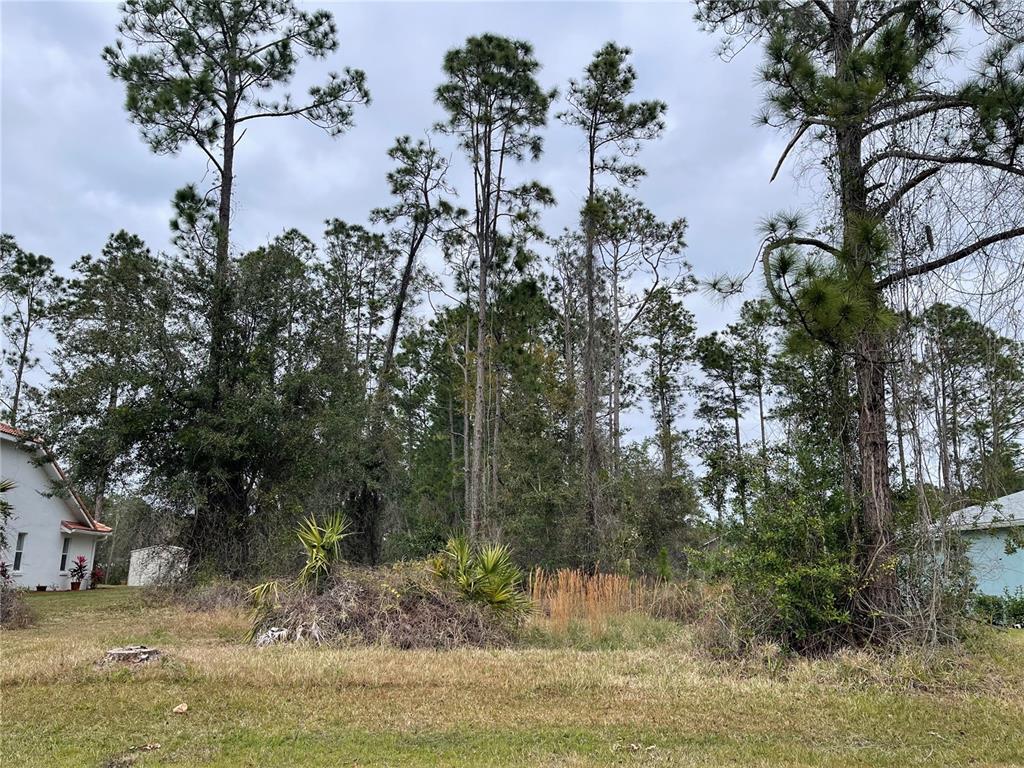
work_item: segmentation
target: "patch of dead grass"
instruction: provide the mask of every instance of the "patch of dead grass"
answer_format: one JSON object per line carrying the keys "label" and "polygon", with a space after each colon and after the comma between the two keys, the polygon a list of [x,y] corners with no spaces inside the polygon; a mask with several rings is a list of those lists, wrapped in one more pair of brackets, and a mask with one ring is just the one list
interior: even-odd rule
{"label": "patch of dead grass", "polygon": [[[714,660],[689,650],[684,641],[636,649],[515,648],[404,651],[385,647],[322,648],[294,645],[257,649],[240,643],[246,620],[240,611],[191,612],[176,607],[140,609],[130,592],[121,603],[102,595],[103,607],[91,613],[83,603],[69,606],[66,618],[48,608],[39,627],[3,636],[0,677],[5,707],[0,752],[19,765],[94,765],[129,754],[140,744],[160,742],[162,749],[139,756],[138,765],[553,765],[951,765],[969,761],[1011,765],[1024,723],[1024,643],[1004,632],[973,653],[935,660],[848,654],[825,660],[780,659],[771,654],[741,662]],[[163,660],[137,669],[94,670],[93,663],[112,645],[146,641],[159,636]],[[175,717],[170,710],[184,700],[189,714]]]}

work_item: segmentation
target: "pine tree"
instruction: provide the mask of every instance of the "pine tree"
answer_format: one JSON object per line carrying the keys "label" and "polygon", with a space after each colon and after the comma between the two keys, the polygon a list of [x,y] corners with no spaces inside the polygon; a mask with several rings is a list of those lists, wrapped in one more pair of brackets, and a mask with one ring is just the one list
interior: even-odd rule
{"label": "pine tree", "polygon": [[692,358],[695,324],[693,316],[667,287],[659,287],[650,292],[648,310],[644,318],[643,331],[648,340],[646,351],[645,390],[651,404],[656,427],[656,439],[661,455],[663,477],[670,481],[676,474],[679,436],[674,424],[681,416],[688,380],[684,370]]}
{"label": "pine tree", "polygon": [[471,460],[469,483],[469,531],[472,538],[480,536],[484,495],[484,436],[487,423],[485,396],[489,339],[488,297],[491,271],[502,249],[515,248],[521,232],[533,228],[537,205],[553,204],[551,193],[535,181],[512,187],[507,176],[510,163],[539,158],[544,144],[537,130],[546,124],[548,109],[557,92],[544,90],[535,79],[539,66],[528,43],[492,35],[468,38],[464,47],[448,51],[442,64],[447,79],[436,91],[437,102],[448,112],[449,118],[437,128],[456,137],[471,166],[474,182],[474,208],[466,234],[477,262],[477,332]]}
{"label": "pine tree", "polygon": [[76,482],[93,500],[93,513],[98,519],[103,513],[112,478],[131,476],[135,449],[153,427],[147,402],[154,372],[154,339],[163,333],[163,309],[169,300],[169,287],[164,267],[138,236],[121,231],[111,236],[98,257],[84,256],[71,267],[75,275],[68,283],[66,294],[55,315],[54,334],[57,344],[53,357],[55,371],[46,398],[48,442],[70,459]]}
{"label": "pine tree", "polygon": [[637,153],[642,142],[656,138],[664,128],[663,116],[667,105],[658,101],[628,101],[635,88],[636,72],[628,62],[630,49],[609,43],[596,52],[581,81],[571,81],[566,98],[569,108],[558,115],[562,121],[581,130],[585,134],[588,165],[586,195],[581,216],[586,317],[583,356],[584,405],[583,432],[587,510],[592,527],[596,529],[601,514],[600,483],[602,460],[597,422],[598,406],[598,294],[596,256],[597,227],[599,218],[598,176],[607,175],[620,184],[631,185],[644,174],[642,169],[626,160]]}
{"label": "pine tree", "polygon": [[[883,641],[894,634],[901,611],[889,469],[886,369],[892,319],[886,290],[968,259],[985,257],[1024,235],[1019,207],[970,193],[939,209],[935,206],[955,190],[1020,185],[1024,141],[1024,70],[1019,63],[1024,20],[1013,12],[1014,2],[887,3],[816,0],[798,3],[766,3],[753,0],[699,0],[697,17],[708,29],[723,29],[731,40],[764,40],[765,62],[761,70],[766,99],[763,123],[794,132],[775,172],[804,137],[825,168],[835,202],[835,217],[808,231],[799,216],[785,215],[769,220],[761,256],[766,286],[791,323],[802,326],[811,336],[852,356],[857,388],[858,565],[862,576],[854,620],[862,637]],[[953,40],[958,19],[970,15],[980,16],[991,41],[973,73],[954,86],[936,73]],[[892,220],[901,213],[901,229],[915,232],[917,244],[895,251]]]}
{"label": "pine tree", "polygon": [[28,379],[29,372],[39,364],[39,358],[33,354],[38,336],[54,316],[54,307],[58,305],[64,280],[54,272],[53,259],[21,250],[12,235],[5,234],[0,237],[0,261],[5,269],[0,274],[0,294],[4,301],[5,312],[0,320],[3,327],[5,343],[2,356],[4,365],[12,371],[12,380],[9,384],[5,381],[4,418],[16,427],[23,413],[26,396],[32,389]]}

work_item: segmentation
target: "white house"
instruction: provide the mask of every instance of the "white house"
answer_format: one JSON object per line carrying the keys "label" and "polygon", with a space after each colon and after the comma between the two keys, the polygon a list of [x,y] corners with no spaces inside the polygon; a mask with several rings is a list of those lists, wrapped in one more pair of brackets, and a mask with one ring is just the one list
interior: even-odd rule
{"label": "white house", "polygon": [[962,532],[968,545],[967,556],[970,561],[978,592],[982,594],[1001,596],[1006,592],[1013,594],[1018,590],[1024,590],[1024,548],[1016,546],[1024,531],[1024,490],[1000,498],[983,505],[969,507],[954,513],[950,521],[953,528]]}
{"label": "white house", "polygon": [[39,586],[61,590],[70,588],[71,580],[69,570],[78,556],[85,556],[90,573],[95,562],[96,542],[110,534],[111,529],[93,518],[85,505],[73,490],[63,496],[54,494],[55,483],[67,484],[67,479],[58,465],[46,457],[43,447],[10,425],[0,423],[0,478],[12,481],[14,488],[3,495],[12,506],[12,514],[6,525],[7,552],[0,553],[17,587],[32,590]]}

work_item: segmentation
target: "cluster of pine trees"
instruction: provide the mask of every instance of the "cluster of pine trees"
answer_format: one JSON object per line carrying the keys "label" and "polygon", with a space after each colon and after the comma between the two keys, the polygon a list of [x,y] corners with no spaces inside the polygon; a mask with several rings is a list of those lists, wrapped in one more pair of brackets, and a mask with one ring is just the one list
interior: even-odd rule
{"label": "cluster of pine trees", "polygon": [[[332,218],[322,234],[288,231],[254,251],[237,252],[231,233],[233,162],[254,122],[297,116],[334,136],[346,132],[369,99],[366,74],[349,69],[310,90],[304,102],[279,93],[302,57],[327,57],[339,44],[331,14],[298,10],[290,0],[127,0],[117,43],[103,52],[112,76],[125,84],[127,112],[155,153],[200,150],[218,174],[213,190],[188,187],[174,194],[173,248],[156,254],[130,232],[116,232],[99,255],[82,257],[67,276],[3,236],[6,418],[47,436],[101,516],[116,523],[115,552],[154,532],[183,542],[206,567],[235,574],[286,570],[296,520],[343,510],[353,522],[349,556],[368,563],[429,553],[453,530],[510,542],[524,563],[613,567],[662,574],[688,567],[688,553],[726,540],[765,553],[733,572],[754,583],[780,562],[812,575],[793,587],[828,604],[818,617],[861,637],[889,637],[909,606],[905,535],[969,499],[991,498],[1024,487],[1024,351],[1010,314],[984,321],[932,290],[939,274],[985,293],[991,285],[956,271],[971,263],[1018,279],[1024,228],[1024,21],[1009,2],[927,4],[844,0],[786,3],[700,0],[697,20],[733,41],[763,43],[764,122],[793,134],[778,167],[798,151],[821,170],[828,204],[814,214],[784,214],[767,221],[758,262],[768,296],[744,303],[727,329],[699,337],[686,300],[699,285],[685,256],[685,220],[661,220],[636,194],[643,148],[664,130],[665,103],[637,99],[629,49],[609,42],[559,91],[543,87],[530,44],[490,34],[470,38],[441,61],[436,100],[446,116],[423,141],[400,136],[389,152],[391,201],[358,224]],[[540,211],[557,203],[550,190],[531,178],[530,163],[544,160],[544,126],[556,120],[578,132],[587,159],[577,226],[558,234],[541,231]],[[974,13],[991,43],[977,72],[959,79],[935,75],[960,21]],[[626,425],[635,413],[650,419],[651,437],[636,440]],[[721,293],[739,293],[744,281],[725,277],[710,284]],[[30,372],[48,345],[45,385]],[[455,189],[450,180],[455,163],[473,188]],[[443,272],[427,270],[427,253],[443,258]]]}

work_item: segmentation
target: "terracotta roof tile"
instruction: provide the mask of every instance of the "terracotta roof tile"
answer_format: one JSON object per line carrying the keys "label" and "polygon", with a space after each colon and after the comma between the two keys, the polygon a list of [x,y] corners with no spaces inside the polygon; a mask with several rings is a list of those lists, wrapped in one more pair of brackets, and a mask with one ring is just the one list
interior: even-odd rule
{"label": "terracotta roof tile", "polygon": [[62,520],[61,523],[62,527],[72,530],[79,530],[91,532],[98,532],[105,533],[113,531],[110,527],[98,522],[95,523],[95,528],[91,528],[90,526],[80,523],[72,521]]}
{"label": "terracotta roof tile", "polygon": [[26,437],[25,433],[9,424],[0,421],[0,433],[6,434],[15,437],[22,438]]}

